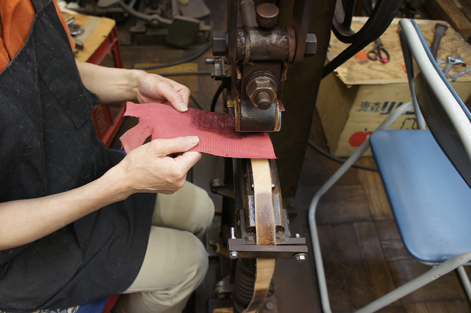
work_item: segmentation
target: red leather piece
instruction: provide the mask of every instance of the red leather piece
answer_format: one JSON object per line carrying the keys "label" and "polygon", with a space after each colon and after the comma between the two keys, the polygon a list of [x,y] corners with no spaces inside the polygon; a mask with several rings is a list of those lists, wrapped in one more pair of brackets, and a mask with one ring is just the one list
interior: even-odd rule
{"label": "red leather piece", "polygon": [[225,157],[238,158],[249,158],[272,159],[276,158],[271,141],[267,133],[240,133],[235,131],[235,118],[231,115],[191,109],[183,113],[177,111],[171,106],[157,103],[137,104],[128,102],[125,116],[139,117],[139,124],[126,132],[120,139],[127,153],[143,144],[146,138],[150,136],[154,139],[167,139],[188,136],[199,136],[199,144],[190,151],[197,151]]}

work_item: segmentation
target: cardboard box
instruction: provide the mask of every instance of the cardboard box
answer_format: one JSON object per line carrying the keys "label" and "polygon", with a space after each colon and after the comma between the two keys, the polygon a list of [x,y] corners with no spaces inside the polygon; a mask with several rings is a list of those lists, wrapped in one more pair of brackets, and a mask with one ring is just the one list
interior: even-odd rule
{"label": "cardboard box", "polygon": [[[389,114],[393,109],[411,100],[407,77],[403,65],[403,59],[398,32],[398,23],[399,19],[395,19],[389,28],[381,37],[384,47],[390,53],[390,61],[385,64],[375,61],[366,61],[352,58],[341,66],[333,73],[322,80],[317,101],[317,107],[331,153],[337,156],[350,156]],[[444,59],[449,55],[455,56],[460,55],[471,66],[471,48],[450,26],[442,39],[437,58]],[[451,83],[460,97],[465,101],[471,95],[471,73],[462,76],[455,82]],[[395,121],[391,128],[398,129],[407,129],[416,128],[416,122],[414,112],[407,112]],[[427,42],[431,46],[437,21],[416,20]],[[348,45],[342,43],[332,34],[329,51],[327,55],[328,61],[332,59],[343,51]],[[366,18],[355,17],[352,24],[352,29],[359,29],[366,22]],[[449,73],[454,74],[462,71],[466,68],[456,64]],[[362,50],[366,52],[374,48],[374,42]],[[364,155],[372,155],[369,149]]]}

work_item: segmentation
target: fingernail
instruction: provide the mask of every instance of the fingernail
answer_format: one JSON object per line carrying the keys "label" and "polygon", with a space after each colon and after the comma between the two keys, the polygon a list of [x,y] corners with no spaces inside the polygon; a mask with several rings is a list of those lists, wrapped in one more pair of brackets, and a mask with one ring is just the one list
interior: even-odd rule
{"label": "fingernail", "polygon": [[188,109],[185,105],[184,103],[180,103],[176,105],[178,106],[176,107],[178,107],[180,111],[187,111]]}
{"label": "fingernail", "polygon": [[187,137],[190,143],[190,144],[195,145],[199,142],[199,138],[196,136],[191,136]]}

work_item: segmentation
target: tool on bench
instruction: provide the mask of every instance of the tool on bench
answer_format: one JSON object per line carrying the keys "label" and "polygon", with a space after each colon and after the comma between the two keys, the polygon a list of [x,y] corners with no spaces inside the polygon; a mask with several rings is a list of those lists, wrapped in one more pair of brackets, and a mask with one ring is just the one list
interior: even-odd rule
{"label": "tool on bench", "polygon": [[77,36],[81,35],[84,31],[80,24],[78,24],[72,23],[75,21],[75,17],[72,16],[66,19],[67,26],[68,24],[70,34],[73,36]]}
{"label": "tool on bench", "polygon": [[[388,52],[387,51],[383,46],[382,42],[379,37],[375,42],[376,43],[373,49],[367,52],[369,60],[378,60],[383,63],[387,63],[388,62],[390,57]],[[382,53],[382,51],[385,55],[384,57]]]}
{"label": "tool on bench", "polygon": [[438,22],[435,26],[435,33],[433,42],[431,48],[430,47],[433,58],[440,64],[441,63],[445,63],[445,60],[441,60],[437,59],[437,55],[441,40],[445,33],[448,28],[449,27],[445,25]]}
{"label": "tool on bench", "polygon": [[447,76],[453,65],[459,64],[463,64],[463,66],[466,66],[461,56],[455,56],[457,57],[448,56],[448,62],[444,69],[443,68],[443,73],[446,77]]}
{"label": "tool on bench", "polygon": [[445,76],[448,78],[452,78],[453,83],[454,82],[456,81],[458,77],[462,76],[470,72],[471,72],[471,67],[463,71],[453,75],[449,75]]}

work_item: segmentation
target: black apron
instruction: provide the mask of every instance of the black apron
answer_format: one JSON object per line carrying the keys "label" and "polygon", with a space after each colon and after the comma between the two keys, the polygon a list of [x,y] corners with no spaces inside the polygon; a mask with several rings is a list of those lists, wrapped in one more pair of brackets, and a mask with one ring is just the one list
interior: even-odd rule
{"label": "black apron", "polygon": [[[97,97],[85,88],[81,81],[68,38],[51,0],[32,0],[36,13],[30,34],[25,45],[0,75],[0,202],[41,197],[74,189],[95,180],[124,157],[120,153],[107,151],[97,138],[91,116]],[[83,304],[126,290],[136,278],[142,264],[147,246],[155,198],[155,194],[136,194],[123,201],[103,208],[33,243],[0,252],[0,309],[12,312],[30,312],[35,310],[65,308]]]}

